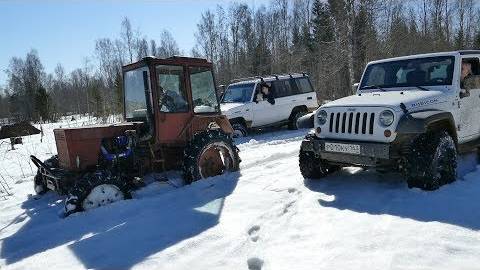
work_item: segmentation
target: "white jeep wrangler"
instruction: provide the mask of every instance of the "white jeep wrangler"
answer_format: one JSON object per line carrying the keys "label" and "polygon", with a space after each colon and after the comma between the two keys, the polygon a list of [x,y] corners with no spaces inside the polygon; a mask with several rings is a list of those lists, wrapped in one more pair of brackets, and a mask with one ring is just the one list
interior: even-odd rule
{"label": "white jeep wrangler", "polygon": [[[343,166],[353,165],[365,167],[375,167],[381,170],[396,170],[403,172],[409,187],[417,187],[427,190],[434,190],[444,184],[454,181],[456,177],[457,154],[476,150],[480,143],[480,74],[480,51],[457,51],[408,56],[371,62],[366,67],[360,83],[355,85],[357,94],[328,103],[320,107],[311,118],[315,131],[306,136],[301,146],[299,161],[301,173],[306,178],[321,178]],[[463,78],[462,67],[466,70],[469,75]],[[306,116],[298,122],[305,121]]]}
{"label": "white jeep wrangler", "polygon": [[249,129],[288,125],[290,129],[297,129],[297,119],[303,115],[314,110],[318,107],[318,99],[307,74],[288,74],[286,75],[274,75],[266,77],[257,77],[241,79],[236,80],[237,82],[230,84],[224,93],[221,104],[221,112],[228,117],[233,128],[235,137],[246,136]]}

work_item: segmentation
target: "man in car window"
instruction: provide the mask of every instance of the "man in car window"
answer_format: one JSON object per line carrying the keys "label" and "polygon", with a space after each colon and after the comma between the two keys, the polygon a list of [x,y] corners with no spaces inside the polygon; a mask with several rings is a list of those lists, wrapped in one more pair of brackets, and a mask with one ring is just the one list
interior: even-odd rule
{"label": "man in car window", "polygon": [[468,97],[470,89],[479,89],[480,87],[480,76],[478,75],[473,74],[472,67],[472,63],[470,62],[466,61],[462,62],[461,83],[461,89],[464,89]]}
{"label": "man in car window", "polygon": [[462,61],[461,74],[461,87],[462,89],[466,89],[465,87],[465,83],[468,79],[468,78],[472,76],[472,70],[471,63],[470,63],[466,61]]}

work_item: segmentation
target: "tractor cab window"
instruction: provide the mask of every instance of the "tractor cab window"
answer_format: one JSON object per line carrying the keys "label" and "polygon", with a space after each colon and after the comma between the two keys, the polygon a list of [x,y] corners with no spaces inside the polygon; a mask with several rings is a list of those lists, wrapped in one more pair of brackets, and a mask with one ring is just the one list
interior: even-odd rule
{"label": "tractor cab window", "polygon": [[188,112],[188,106],[187,99],[185,94],[184,77],[184,71],[182,66],[170,66],[160,65],[156,67],[159,96],[158,104],[161,112]]}
{"label": "tractor cab window", "polygon": [[[149,85],[148,81],[149,75],[148,68],[146,67],[128,71],[124,73],[124,80],[125,102],[125,113],[126,119],[139,119],[146,118],[147,113],[146,98],[146,90],[148,90]],[[144,75],[147,79],[145,81]]]}
{"label": "tractor cab window", "polygon": [[217,98],[213,76],[212,72],[210,68],[202,67],[190,67],[190,78],[192,93],[192,97],[194,109],[194,113],[207,113],[218,112],[220,111]]}

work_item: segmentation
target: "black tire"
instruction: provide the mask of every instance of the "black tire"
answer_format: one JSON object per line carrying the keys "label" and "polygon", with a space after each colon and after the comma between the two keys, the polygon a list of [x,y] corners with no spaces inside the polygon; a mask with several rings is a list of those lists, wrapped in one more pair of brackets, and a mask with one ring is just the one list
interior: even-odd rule
{"label": "black tire", "polygon": [[115,186],[120,190],[125,200],[131,198],[130,192],[132,188],[131,182],[126,179],[114,175],[108,170],[98,170],[96,171],[87,173],[77,180],[73,188],[69,192],[65,200],[65,215],[67,216],[73,213],[83,211],[84,209],[82,205],[84,201],[93,189],[98,186],[106,184]]}
{"label": "black tire", "polygon": [[242,123],[234,123],[233,122],[232,127],[234,131],[233,137],[236,138],[240,137],[244,137],[248,135],[248,132],[246,126]]}
{"label": "black tire", "polygon": [[314,152],[308,151],[303,151],[301,148],[299,156],[299,163],[300,171],[303,177],[307,179],[319,179],[324,177],[336,171],[340,170],[341,167],[328,164],[328,162],[320,158],[315,156]]}
{"label": "black tire", "polygon": [[184,152],[183,173],[185,181],[188,184],[203,178],[200,169],[200,160],[202,153],[210,147],[217,145],[224,147],[230,157],[230,169],[223,168],[222,174],[225,170],[232,171],[238,171],[239,167],[240,159],[238,155],[239,150],[234,144],[231,137],[220,130],[210,130],[195,134],[192,139],[185,148]]}
{"label": "black tire", "polygon": [[306,114],[306,112],[302,110],[298,110],[294,112],[293,112],[289,120],[288,127],[291,130],[297,130],[298,128],[297,121],[298,119]]}
{"label": "black tire", "polygon": [[444,130],[439,132],[430,132],[421,135],[413,141],[411,148],[406,158],[405,171],[407,183],[409,188],[416,187],[425,190],[436,190],[441,186],[452,182],[456,180],[457,159],[457,153],[455,143],[452,137]]}
{"label": "black tire", "polygon": [[[49,191],[48,190],[48,189],[39,170],[37,170],[37,174],[34,178],[34,190],[37,195],[42,195]],[[56,169],[59,168],[59,164],[58,157],[59,156],[55,155],[50,158],[44,161],[44,164],[48,167],[52,169]]]}

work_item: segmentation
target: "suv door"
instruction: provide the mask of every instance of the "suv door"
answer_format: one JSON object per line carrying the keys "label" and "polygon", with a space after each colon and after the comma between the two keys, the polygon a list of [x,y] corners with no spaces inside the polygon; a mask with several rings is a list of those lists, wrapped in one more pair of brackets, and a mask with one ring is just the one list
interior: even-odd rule
{"label": "suv door", "polygon": [[254,93],[253,102],[251,107],[253,112],[252,119],[252,127],[258,127],[268,125],[273,123],[277,121],[276,118],[277,108],[277,103],[273,104],[270,103],[266,100],[256,101],[256,96],[261,90],[261,84],[257,83]]}
{"label": "suv door", "polygon": [[276,122],[284,121],[289,119],[291,113],[294,107],[297,105],[298,101],[296,93],[296,86],[293,79],[286,79],[282,80],[277,80],[272,82],[273,90],[275,97],[275,104],[277,107],[276,109],[277,113],[275,117]]}

